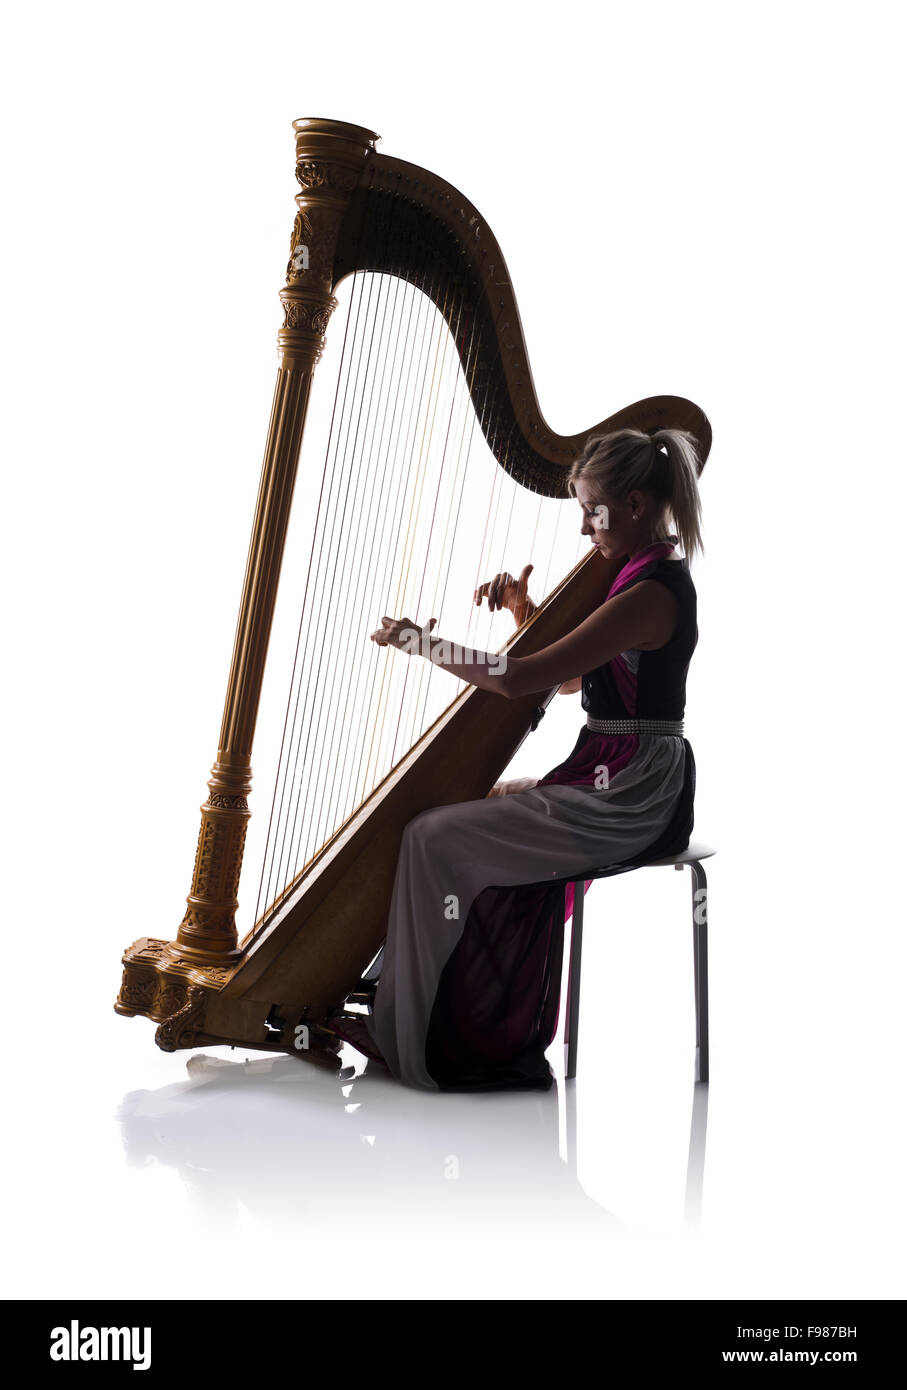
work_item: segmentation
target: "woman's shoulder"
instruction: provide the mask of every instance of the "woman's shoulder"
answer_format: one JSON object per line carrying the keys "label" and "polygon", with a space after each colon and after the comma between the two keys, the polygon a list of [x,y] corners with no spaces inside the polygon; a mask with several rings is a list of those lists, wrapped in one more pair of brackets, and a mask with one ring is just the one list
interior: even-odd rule
{"label": "woman's shoulder", "polygon": [[688,561],[683,557],[665,557],[654,559],[641,570],[631,581],[631,586],[647,580],[656,580],[661,581],[673,587],[682,587],[688,590],[695,589]]}
{"label": "woman's shoulder", "polygon": [[637,584],[648,584],[650,592],[659,590],[671,596],[668,602],[672,603],[677,617],[677,626],[674,633],[675,638],[696,624],[697,597],[688,562],[684,559],[663,558],[655,560],[636,576],[631,587]]}

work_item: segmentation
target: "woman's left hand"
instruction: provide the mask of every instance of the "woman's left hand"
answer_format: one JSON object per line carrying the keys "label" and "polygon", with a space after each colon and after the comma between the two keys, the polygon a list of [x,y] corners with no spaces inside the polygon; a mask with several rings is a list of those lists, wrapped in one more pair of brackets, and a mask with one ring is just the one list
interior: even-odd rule
{"label": "woman's left hand", "polygon": [[384,615],[381,620],[382,627],[371,634],[371,640],[382,646],[393,646],[410,654],[419,649],[420,642],[432,631],[436,624],[437,619],[432,619],[422,628],[408,618],[394,619]]}

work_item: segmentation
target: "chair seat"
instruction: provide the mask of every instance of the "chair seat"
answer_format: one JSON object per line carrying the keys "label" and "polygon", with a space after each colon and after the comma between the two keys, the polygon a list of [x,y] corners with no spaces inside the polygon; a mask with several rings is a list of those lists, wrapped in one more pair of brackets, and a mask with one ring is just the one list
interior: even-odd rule
{"label": "chair seat", "polygon": [[660,859],[651,861],[642,867],[674,865],[681,865],[693,862],[699,862],[716,854],[715,849],[701,842],[691,842],[685,851]]}
{"label": "chair seat", "polygon": [[697,863],[716,854],[715,849],[703,843],[691,842],[687,848],[677,854],[645,862],[641,864],[615,864],[604,866],[598,869],[589,869],[571,876],[568,881],[577,882],[594,880],[598,878],[612,877],[622,873],[648,867],[668,866],[681,867],[687,864]]}

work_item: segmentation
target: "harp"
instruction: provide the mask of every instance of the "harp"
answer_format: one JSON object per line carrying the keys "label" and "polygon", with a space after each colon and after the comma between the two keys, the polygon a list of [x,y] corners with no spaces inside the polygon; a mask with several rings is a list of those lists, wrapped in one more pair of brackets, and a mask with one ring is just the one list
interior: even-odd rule
{"label": "harp", "polygon": [[[674,395],[644,398],[571,437],[548,428],[536,398],[516,302],[500,247],[480,214],[456,189],[432,173],[377,151],[373,132],[334,120],[295,121],[297,204],[278,335],[279,364],[217,751],[205,799],[187,908],[174,940],[143,937],[126,949],[116,1012],[155,1020],[157,1044],[165,1050],[221,1044],[327,1056],[321,1025],[327,1012],[353,992],[384,938],[400,838],[407,821],[431,806],[486,796],[552,695],[512,700],[465,685],[455,695],[444,672],[377,648],[366,639],[383,611],[399,615],[421,596],[423,622],[466,535],[473,544],[483,522],[468,499],[469,527],[462,523],[468,461],[444,494],[443,464],[479,442],[500,517],[519,502],[562,513],[568,470],[590,434],[627,427],[689,429],[704,463],[712,441],[708,420],[694,403]],[[290,524],[317,364],[329,356],[333,338],[335,363],[323,413],[328,436],[320,494],[304,493],[303,520],[316,511],[302,585],[303,613],[280,744],[270,812],[254,917],[241,935],[237,923],[252,774],[252,752],[276,611],[286,580]],[[554,577],[551,591],[504,646],[509,655],[529,654],[564,635],[603,601],[616,566],[592,552]],[[345,571],[330,567],[347,527],[366,525]],[[430,700],[409,671],[387,674],[393,661],[438,677]],[[336,655],[336,632],[345,633],[347,657]],[[486,550],[488,569],[505,568]],[[344,323],[333,320],[345,294]]]}

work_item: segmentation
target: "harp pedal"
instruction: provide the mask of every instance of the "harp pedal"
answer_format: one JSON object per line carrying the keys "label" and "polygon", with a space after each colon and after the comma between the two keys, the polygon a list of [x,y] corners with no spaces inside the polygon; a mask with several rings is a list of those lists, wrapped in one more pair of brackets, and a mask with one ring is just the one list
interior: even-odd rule
{"label": "harp pedal", "polygon": [[303,1009],[299,1022],[291,1027],[286,1018],[282,1016],[280,1010],[282,1006],[274,1004],[270,1010],[265,1021],[265,1042],[299,1053],[312,1054],[336,1051],[336,1039],[332,1033],[318,1024],[308,1020],[308,1008]]}
{"label": "harp pedal", "polygon": [[271,1008],[265,1021],[266,1040],[270,1042],[279,1043],[287,1026],[287,1021],[279,1014],[279,1006],[275,1004]]}

